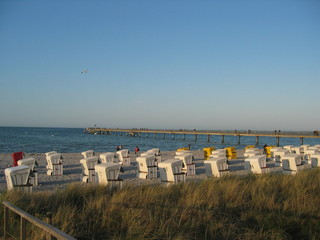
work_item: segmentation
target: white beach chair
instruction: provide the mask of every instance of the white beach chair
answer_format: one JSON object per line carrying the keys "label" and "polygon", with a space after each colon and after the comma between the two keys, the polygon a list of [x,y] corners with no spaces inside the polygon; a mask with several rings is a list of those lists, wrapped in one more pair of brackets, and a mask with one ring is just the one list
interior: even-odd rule
{"label": "white beach chair", "polygon": [[80,179],[84,182],[96,182],[95,167],[99,162],[99,161],[98,157],[92,156],[94,157],[85,158],[80,160],[80,162],[82,166],[82,179]]}
{"label": "white beach chair", "polygon": [[227,157],[220,157],[216,158],[210,158],[204,162],[206,174],[206,176],[210,177],[212,176],[216,177],[220,177],[225,175],[229,173],[229,171],[227,161]]}
{"label": "white beach chair", "polygon": [[311,162],[311,156],[317,153],[319,153],[318,149],[313,149],[307,148],[309,149],[304,150],[303,158],[305,162],[310,164]]}
{"label": "white beach chair", "polygon": [[59,175],[63,175],[63,167],[62,158],[60,153],[54,153],[49,155],[48,154],[47,161],[47,175],[51,175],[54,176]]}
{"label": "white beach chair", "polygon": [[311,167],[320,167],[320,153],[315,153],[311,155]]}
{"label": "white beach chair", "polygon": [[[282,157],[282,162],[283,172],[289,174],[295,174],[300,171],[308,167],[307,165],[303,165],[301,159],[301,155],[299,154],[287,154]],[[310,169],[310,164],[309,167]]]}
{"label": "white beach chair", "polygon": [[249,148],[245,150],[244,155],[245,158],[249,158],[249,157],[261,155],[261,150],[257,148]]}
{"label": "white beach chair", "polygon": [[130,164],[129,150],[127,149],[123,149],[121,150],[120,150],[116,152],[118,159],[119,163],[122,165],[124,165],[129,166]]}
{"label": "white beach chair", "polygon": [[282,157],[288,154],[290,154],[290,152],[286,149],[278,149],[278,150],[273,152],[274,157],[275,161],[275,166],[282,166]]}
{"label": "white beach chair", "polygon": [[155,164],[155,157],[152,153],[151,155],[137,157],[136,160],[138,164],[138,172],[137,176],[138,178],[147,179],[145,178],[152,179],[157,178],[157,167]]}
{"label": "white beach chair", "polygon": [[270,171],[266,164],[266,155],[255,155],[257,156],[252,156],[245,159],[245,169],[255,174],[260,174],[269,173]]}
{"label": "white beach chair", "polygon": [[159,162],[163,161],[162,160],[160,152],[160,149],[158,148],[154,148],[146,151],[148,152],[146,153],[154,153],[156,158],[155,160],[156,162],[155,161],[156,166]]}
{"label": "white beach chair", "polygon": [[118,163],[108,162],[106,163],[99,164],[95,166],[95,170],[98,177],[98,180],[99,184],[111,186],[109,187],[122,187],[122,179],[119,178],[119,173],[121,169],[121,164]]}
{"label": "white beach chair", "polygon": [[99,155],[101,162],[101,163],[114,162],[114,153],[110,152],[105,152],[107,153],[102,153]]}
{"label": "white beach chair", "polygon": [[80,154],[84,157],[82,158],[86,158],[93,157],[95,154],[93,150],[88,150],[83,152]]}
{"label": "white beach chair", "polygon": [[38,174],[36,170],[35,171],[36,159],[31,157],[29,158],[25,158],[21,160],[18,161],[18,166],[24,165],[29,167],[30,170],[29,179],[28,181],[31,185],[36,186],[38,185]]}
{"label": "white beach chair", "polygon": [[28,183],[28,179],[30,174],[30,169],[29,167],[25,165],[21,165],[21,166],[12,167],[8,168],[5,169],[5,174],[7,185],[7,189],[10,190],[14,190],[14,189],[22,191],[31,192],[32,190],[32,185]]}
{"label": "white beach chair", "polygon": [[182,172],[182,160],[174,159],[168,159],[170,160],[163,161],[158,164],[159,171],[161,180],[163,182],[168,182],[175,183],[185,182],[185,173]]}
{"label": "white beach chair", "polygon": [[192,176],[196,175],[195,168],[195,164],[193,163],[193,159],[194,159],[193,155],[189,153],[184,154],[175,156],[175,158],[183,161],[182,172],[183,172],[187,175],[185,176]]}

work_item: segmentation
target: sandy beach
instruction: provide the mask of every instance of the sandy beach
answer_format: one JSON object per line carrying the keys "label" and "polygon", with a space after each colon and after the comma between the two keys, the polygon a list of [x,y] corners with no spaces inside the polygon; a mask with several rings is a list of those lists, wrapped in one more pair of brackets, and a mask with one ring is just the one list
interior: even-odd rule
{"label": "sandy beach", "polygon": [[[68,184],[77,182],[81,183],[82,171],[80,160],[83,158],[81,153],[62,153],[63,161],[63,176],[50,176],[46,174],[47,170],[46,169],[47,162],[44,153],[25,153],[25,158],[30,157],[35,157],[40,166],[35,168],[38,173],[38,179],[39,185],[34,187],[33,186],[33,191],[43,191],[54,190],[65,187]],[[135,153],[131,152],[130,155],[131,162],[130,166],[123,166],[124,172],[120,174],[120,178],[123,179],[123,186],[149,184],[161,184],[160,178],[154,179],[141,179],[137,178],[137,165]],[[196,168],[196,176],[187,176],[185,181],[198,181],[206,178],[204,164],[204,154],[202,150],[195,150],[197,151],[192,151],[194,156],[194,161]],[[4,170],[12,165],[11,153],[0,153],[0,192],[4,191],[6,188],[6,178],[5,180]],[[248,174],[244,169],[244,160],[243,156],[244,150],[237,150],[238,158],[234,160],[229,160],[229,165],[230,173],[239,175]],[[161,153],[162,161],[169,159],[174,158],[175,151],[166,151]],[[271,169],[271,171],[279,171],[280,167],[274,167],[274,162],[268,162],[267,164]],[[82,183],[85,184],[93,184],[91,183]],[[98,156],[100,153],[96,153]]]}

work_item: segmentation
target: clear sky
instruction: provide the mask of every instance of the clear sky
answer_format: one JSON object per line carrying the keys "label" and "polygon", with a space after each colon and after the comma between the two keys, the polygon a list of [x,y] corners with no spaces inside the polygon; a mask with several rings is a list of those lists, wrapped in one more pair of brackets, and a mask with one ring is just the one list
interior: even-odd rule
{"label": "clear sky", "polygon": [[[0,126],[79,127],[89,127],[95,124],[99,127],[193,129],[311,130],[320,129],[320,0],[254,0],[250,1],[162,0],[109,1],[67,0],[0,0]],[[87,73],[80,74],[87,68]]]}

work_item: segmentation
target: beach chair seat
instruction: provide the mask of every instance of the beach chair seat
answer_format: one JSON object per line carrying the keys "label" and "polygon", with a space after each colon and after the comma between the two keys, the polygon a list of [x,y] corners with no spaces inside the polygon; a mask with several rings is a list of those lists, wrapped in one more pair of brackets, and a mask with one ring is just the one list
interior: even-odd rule
{"label": "beach chair seat", "polygon": [[138,164],[138,172],[137,177],[140,178],[144,179],[148,178],[149,179],[153,179],[157,178],[157,167],[155,163],[155,157],[152,153],[152,155],[142,156],[136,158],[136,160]]}
{"label": "beach chair seat", "polygon": [[311,155],[311,167],[315,168],[316,167],[320,167],[320,153],[315,153]]}
{"label": "beach chair seat", "polygon": [[25,158],[18,161],[18,166],[20,166],[24,165],[29,167],[30,172],[28,182],[33,186],[37,186],[38,184],[38,174],[36,170],[35,171],[35,166],[37,163],[35,158],[29,157],[31,158]]}
{"label": "beach chair seat", "polygon": [[121,169],[121,164],[118,163],[109,162],[105,163],[99,164],[95,166],[95,170],[98,177],[98,183],[103,185],[107,185],[110,187],[117,187],[121,188],[122,186],[122,179],[119,178],[119,174]]}
{"label": "beach chair seat", "polygon": [[275,161],[275,166],[282,166],[282,160],[283,156],[288,155],[286,154],[290,154],[290,152],[286,149],[279,149],[275,151],[274,150],[273,154]]}
{"label": "beach chair seat", "polygon": [[51,175],[54,176],[59,175],[63,175],[63,167],[62,158],[60,153],[54,153],[49,155],[48,154],[47,161],[47,175]]}
{"label": "beach chair seat", "polygon": [[211,177],[212,176],[217,177],[221,177],[229,173],[228,163],[227,165],[228,160],[226,156],[223,157],[211,158],[205,161],[204,160],[205,170],[206,171],[205,173],[207,177]]}
{"label": "beach chair seat", "polygon": [[20,165],[22,166],[18,166],[7,168],[5,170],[5,174],[7,185],[7,189],[10,190],[19,190],[27,192],[31,192],[32,190],[32,186],[28,181],[30,173],[30,169],[29,167],[25,165]]}
{"label": "beach chair seat", "polygon": [[245,159],[245,169],[255,174],[260,174],[269,173],[270,171],[266,164],[266,155],[255,155],[257,156],[252,156]]}
{"label": "beach chair seat", "polygon": [[196,175],[195,170],[195,164],[193,163],[193,159],[194,159],[193,155],[189,153],[184,154],[175,156],[175,158],[183,161],[182,170],[186,175],[187,176],[191,176]]}
{"label": "beach chair seat", "polygon": [[114,153],[112,152],[105,152],[107,153],[102,153],[99,155],[101,163],[114,162]]}
{"label": "beach chair seat", "polygon": [[158,165],[160,176],[162,182],[170,182],[176,184],[176,183],[185,182],[185,174],[186,173],[182,172],[182,167],[183,161],[178,159],[168,159],[168,160],[160,162]]}
{"label": "beach chair seat", "polygon": [[93,157],[95,154],[93,150],[88,150],[83,152],[80,154],[84,157],[82,158],[86,158]]}
{"label": "beach chair seat", "polygon": [[129,166],[130,164],[129,150],[127,149],[123,149],[116,152],[116,153],[118,157],[118,160],[121,165]]}
{"label": "beach chair seat", "polygon": [[82,179],[80,179],[84,182],[96,182],[95,167],[99,162],[99,158],[94,156],[93,157],[85,158],[80,160],[80,162],[82,166]]}
{"label": "beach chair seat", "polygon": [[286,154],[286,155],[282,157],[282,163],[283,171],[284,173],[295,174],[300,171],[308,167],[302,163],[300,154]]}

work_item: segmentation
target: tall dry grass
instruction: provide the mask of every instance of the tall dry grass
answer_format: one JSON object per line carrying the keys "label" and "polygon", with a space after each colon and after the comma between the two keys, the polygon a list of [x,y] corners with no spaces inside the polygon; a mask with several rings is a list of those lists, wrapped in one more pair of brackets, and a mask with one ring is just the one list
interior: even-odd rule
{"label": "tall dry grass", "polygon": [[[294,176],[269,174],[260,176],[249,175],[244,177],[236,176],[229,176],[219,179],[209,179],[196,183],[189,183],[167,187],[161,185],[124,188],[118,191],[113,191],[101,186],[94,186],[79,184],[69,185],[66,189],[56,192],[42,192],[30,194],[23,194],[15,192],[7,192],[1,195],[1,199],[12,203],[31,214],[43,219],[50,215],[52,224],[63,231],[79,239],[242,239],[319,239],[320,233],[320,169],[306,170]],[[32,237],[41,238],[43,233],[36,231]],[[4,210],[0,207],[2,215]]]}

